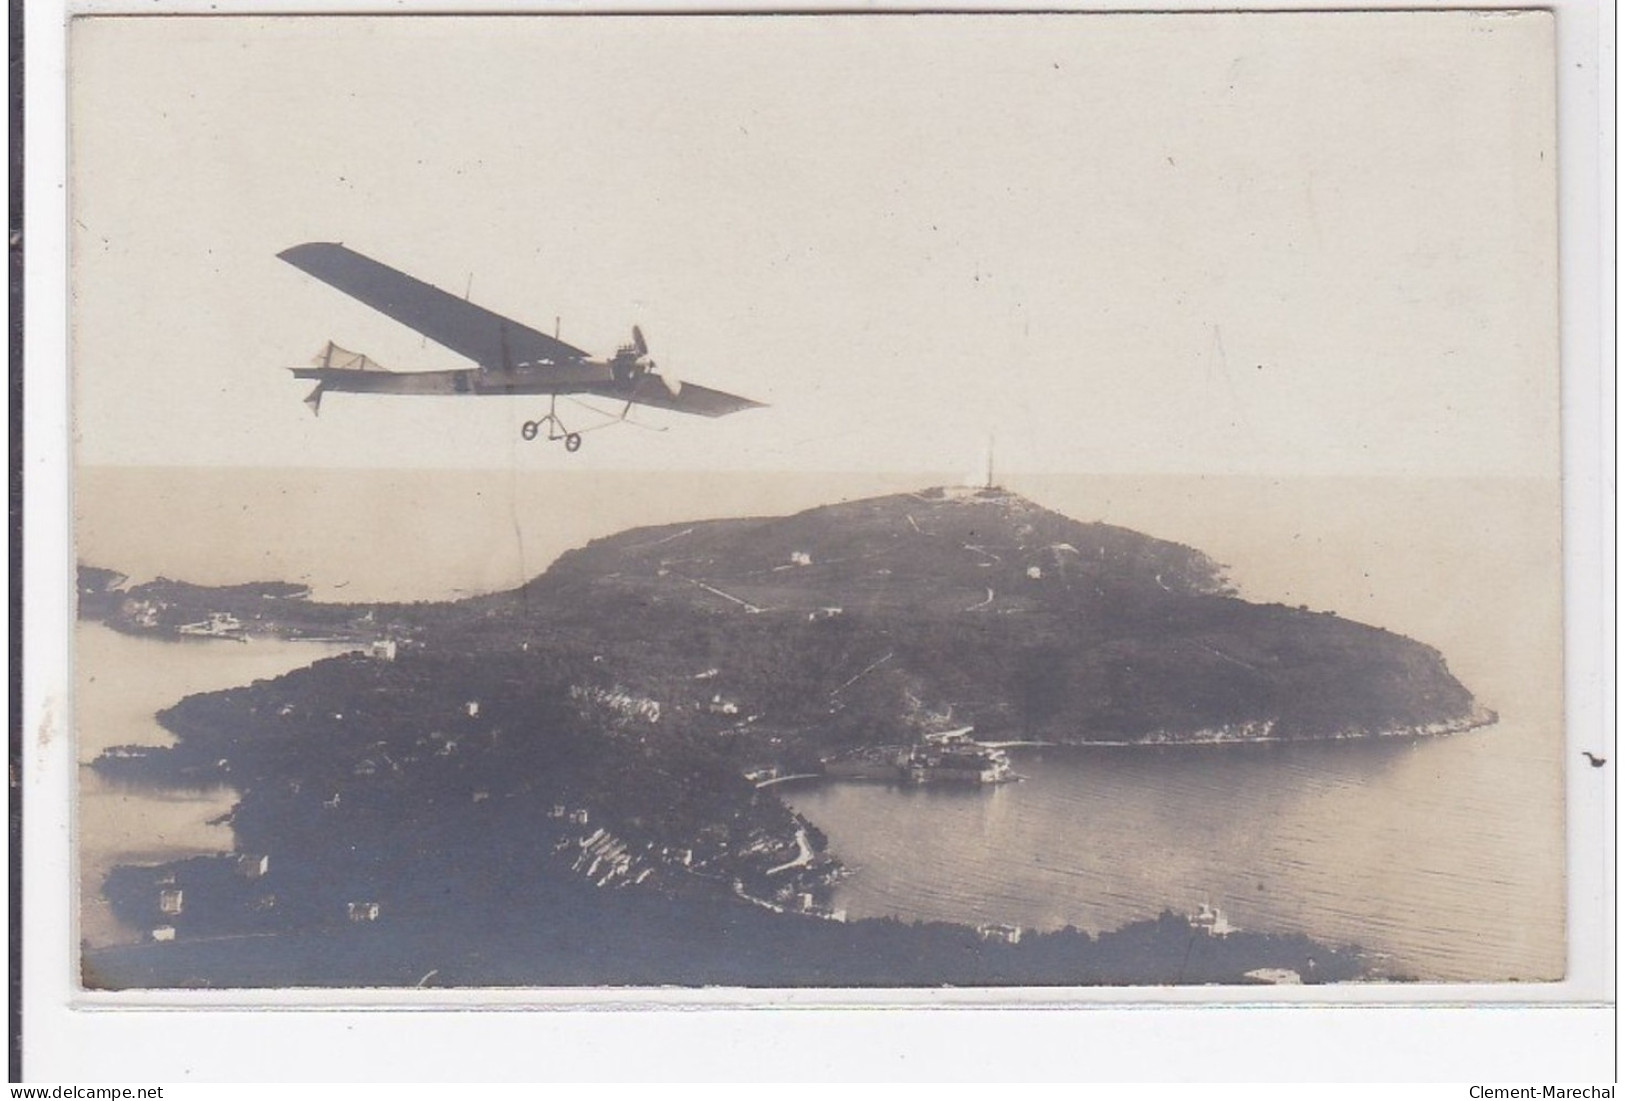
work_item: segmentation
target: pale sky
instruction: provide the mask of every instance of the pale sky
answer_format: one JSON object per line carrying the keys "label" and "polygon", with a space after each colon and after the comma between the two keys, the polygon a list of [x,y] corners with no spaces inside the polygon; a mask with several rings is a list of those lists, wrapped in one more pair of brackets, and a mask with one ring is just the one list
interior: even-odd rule
{"label": "pale sky", "polygon": [[[72,36],[75,409],[84,464],[782,470],[979,471],[990,436],[1003,472],[1557,476],[1556,216],[1552,26],[1547,14],[1391,14],[809,18],[81,18]],[[329,396],[314,419],[285,368],[304,363],[330,338],[397,370],[468,364],[276,259],[284,247],[333,239],[510,316],[604,355],[639,322],[666,372],[772,404],[716,421],[651,411],[637,427],[590,433],[580,454],[518,440],[518,423],[546,411],[545,399]],[[563,409],[573,429],[596,417]]]}

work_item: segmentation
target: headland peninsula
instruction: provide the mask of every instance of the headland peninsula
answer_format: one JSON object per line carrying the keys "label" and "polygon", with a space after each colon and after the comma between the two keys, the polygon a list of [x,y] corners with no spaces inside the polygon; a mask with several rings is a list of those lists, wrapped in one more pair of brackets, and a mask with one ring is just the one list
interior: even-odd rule
{"label": "headland peninsula", "polygon": [[1107,933],[847,919],[831,902],[845,868],[821,831],[778,798],[780,785],[849,774],[904,783],[1005,780],[996,744],[1017,741],[1141,746],[1443,734],[1493,721],[1430,646],[1323,611],[1244,602],[1206,554],[1125,529],[1071,520],[1000,489],[938,489],[831,505],[788,517],[711,521],[630,530],[568,553],[521,588],[447,603],[325,604],[280,581],[207,588],[163,579],[136,585],[108,568],[80,567],[80,613],[121,631],[201,645],[250,644],[257,635],[351,641],[356,649],[267,682],[185,698],[159,715],[174,747],[114,747],[94,767],[139,783],[233,786],[236,852],[164,865],[118,867],[105,886],[118,915],[150,939],[86,954],[87,986],[413,985],[431,970],[448,985],[1068,985],[1354,979],[1371,973],[1360,953],[1295,936],[1223,930],[1170,911]]}

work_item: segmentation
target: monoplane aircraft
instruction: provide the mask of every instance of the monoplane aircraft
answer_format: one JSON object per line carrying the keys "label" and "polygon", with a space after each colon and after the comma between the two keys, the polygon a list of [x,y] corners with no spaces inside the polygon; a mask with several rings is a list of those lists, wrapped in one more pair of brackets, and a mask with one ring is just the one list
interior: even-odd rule
{"label": "monoplane aircraft", "polygon": [[475,363],[473,368],[404,372],[385,369],[368,357],[329,342],[310,367],[292,368],[295,378],[314,380],[317,386],[305,400],[318,413],[324,392],[412,395],[545,395],[550,399],[547,415],[521,425],[523,439],[561,440],[571,453],[581,447],[581,433],[567,429],[557,414],[559,396],[594,395],[624,403],[617,419],[623,420],[634,404],[714,417],[759,406],[763,403],[662,376],[650,356],[641,330],[634,325],[631,340],[608,359],[598,359],[562,341],[476,305],[336,243],[311,242],[280,252],[283,260]]}

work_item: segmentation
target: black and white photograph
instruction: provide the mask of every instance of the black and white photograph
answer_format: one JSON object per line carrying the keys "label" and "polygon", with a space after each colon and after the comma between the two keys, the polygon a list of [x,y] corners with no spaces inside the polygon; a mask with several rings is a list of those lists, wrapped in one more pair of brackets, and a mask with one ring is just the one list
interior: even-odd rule
{"label": "black and white photograph", "polygon": [[1020,15],[78,16],[67,37],[73,568],[74,950],[80,992],[393,990],[412,998],[501,989],[1126,990],[1541,985],[1570,979],[1566,781],[1610,766],[1604,743],[1583,757],[1565,740],[1556,57],[1550,11]]}

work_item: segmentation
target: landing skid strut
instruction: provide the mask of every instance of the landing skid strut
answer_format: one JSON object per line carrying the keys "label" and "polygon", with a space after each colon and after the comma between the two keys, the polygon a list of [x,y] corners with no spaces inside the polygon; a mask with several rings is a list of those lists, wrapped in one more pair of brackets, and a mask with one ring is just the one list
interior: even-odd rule
{"label": "landing skid strut", "polygon": [[549,412],[539,420],[524,422],[521,428],[521,436],[527,442],[537,439],[542,429],[546,429],[546,440],[551,441],[563,441],[566,451],[573,453],[580,449],[582,443],[581,434],[570,431],[565,427],[556,412],[556,394],[550,398]]}

